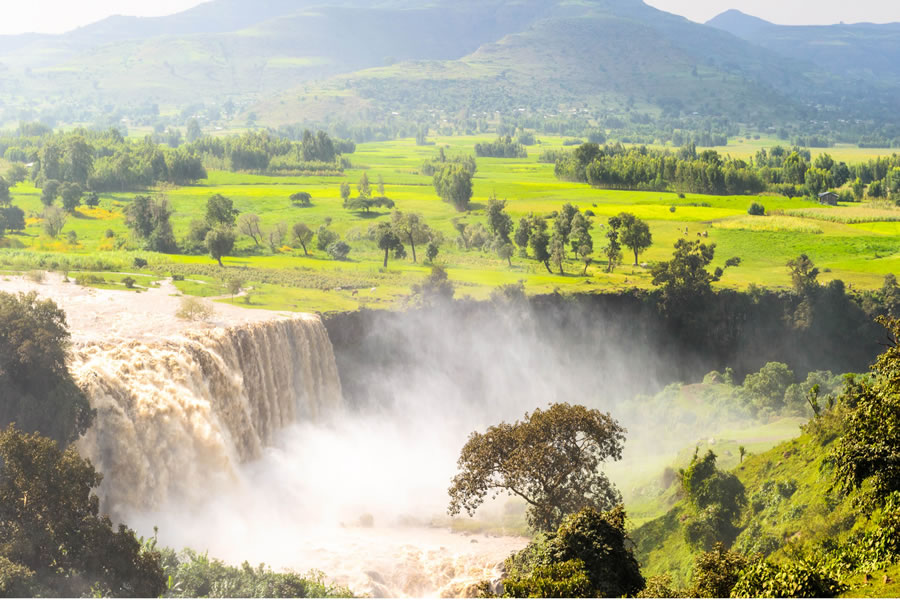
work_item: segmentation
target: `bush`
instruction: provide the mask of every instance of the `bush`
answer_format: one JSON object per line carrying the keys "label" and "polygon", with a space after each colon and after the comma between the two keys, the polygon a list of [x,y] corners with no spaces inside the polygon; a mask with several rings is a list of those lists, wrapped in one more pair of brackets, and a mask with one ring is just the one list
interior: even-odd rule
{"label": "bush", "polygon": [[806,560],[802,560],[796,563],[778,564],[762,559],[746,568],[732,590],[732,597],[739,598],[757,597],[776,598],[825,598],[834,597],[846,588],[831,574],[826,572],[818,566]]}
{"label": "bush", "polygon": [[25,277],[29,280],[36,283],[43,283],[46,278],[46,273],[41,270],[31,270],[26,273]]}
{"label": "bush", "polygon": [[107,229],[105,233],[105,237],[108,239],[116,237],[115,236],[115,232],[111,229]]}
{"label": "bush", "polygon": [[337,241],[329,245],[326,250],[331,257],[336,260],[346,260],[351,248],[345,241]]}
{"label": "bush", "polygon": [[176,313],[176,317],[180,319],[190,321],[207,320],[214,314],[214,310],[211,304],[194,297],[186,297],[182,299],[179,310]]}
{"label": "bush", "polygon": [[754,202],[750,206],[748,210],[748,215],[759,216],[764,216],[766,213],[765,207],[759,203]]}
{"label": "bush", "polygon": [[148,263],[146,259],[138,257],[134,257],[133,264],[135,268],[143,268],[147,267]]}
{"label": "bush", "polygon": [[131,277],[125,277],[122,281],[122,282],[125,286],[128,289],[134,289],[136,281],[136,280]]}

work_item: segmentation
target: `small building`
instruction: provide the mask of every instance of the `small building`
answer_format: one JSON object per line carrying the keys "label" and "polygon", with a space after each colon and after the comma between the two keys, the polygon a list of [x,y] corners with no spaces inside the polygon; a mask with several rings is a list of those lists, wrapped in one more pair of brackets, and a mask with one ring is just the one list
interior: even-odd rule
{"label": "small building", "polygon": [[839,197],[837,193],[832,191],[821,193],[818,196],[819,203],[824,205],[837,206]]}

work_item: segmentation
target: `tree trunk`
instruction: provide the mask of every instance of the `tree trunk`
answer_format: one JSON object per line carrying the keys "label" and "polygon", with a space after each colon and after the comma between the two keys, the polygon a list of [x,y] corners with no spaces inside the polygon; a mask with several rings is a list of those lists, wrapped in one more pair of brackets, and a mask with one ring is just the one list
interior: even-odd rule
{"label": "tree trunk", "polygon": [[549,262],[550,261],[544,261],[545,266],[549,273],[552,275],[553,273],[550,267]]}
{"label": "tree trunk", "polygon": [[223,265],[222,259],[221,257],[217,257],[217,260],[220,267],[224,268],[224,263]]}
{"label": "tree trunk", "polygon": [[510,268],[512,268],[512,266],[511,257],[508,257],[508,263]]}
{"label": "tree trunk", "polygon": [[586,276],[586,272],[588,267],[588,263],[586,261],[584,264],[583,276]]}
{"label": "tree trunk", "polygon": [[417,263],[416,251],[415,246],[414,240],[412,235],[410,235],[409,238],[414,263]]}
{"label": "tree trunk", "polygon": [[305,244],[301,242],[301,245],[303,249],[305,257],[306,256],[308,256],[308,252],[307,249],[306,244]]}
{"label": "tree trunk", "polygon": [[388,259],[389,249],[385,249],[384,259],[383,266],[386,270],[388,263]]}
{"label": "tree trunk", "polygon": [[637,267],[638,265],[638,251],[636,248],[634,251],[635,259],[635,261],[634,266]]}

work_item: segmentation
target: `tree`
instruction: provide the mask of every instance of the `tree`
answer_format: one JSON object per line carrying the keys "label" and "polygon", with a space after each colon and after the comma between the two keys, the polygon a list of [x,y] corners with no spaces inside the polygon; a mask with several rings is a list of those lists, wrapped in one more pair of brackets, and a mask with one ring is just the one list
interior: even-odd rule
{"label": "tree", "polygon": [[[298,192],[290,196],[291,201],[294,206],[307,207],[312,206],[311,199],[311,195],[307,192]],[[348,189],[349,192],[349,186]]]}
{"label": "tree", "polygon": [[514,597],[632,597],[644,588],[645,582],[633,553],[625,527],[625,512],[621,506],[606,512],[600,512],[591,507],[587,507],[567,517],[556,532],[547,534],[545,540],[538,539],[532,542],[523,550],[509,558],[506,563],[512,573],[503,581],[507,595]]}
{"label": "tree", "polygon": [[84,200],[85,205],[90,208],[94,208],[98,206],[100,201],[100,198],[97,192],[91,191],[87,193],[87,194]]}
{"label": "tree", "polygon": [[[22,433],[10,426],[0,433],[0,536],[3,541],[3,552],[0,561],[17,568],[17,594],[27,596],[83,597],[95,594],[106,597],[159,597],[167,588],[158,553],[143,550],[133,531],[122,525],[115,531],[109,518],[99,515],[99,499],[92,492],[102,479],[89,462],[79,457],[74,447],[63,450],[50,438]],[[0,587],[6,587],[6,581],[0,581]]]}
{"label": "tree", "polygon": [[418,296],[421,304],[427,306],[437,303],[451,301],[454,294],[454,287],[445,269],[439,265],[433,265],[429,274],[421,284],[413,284],[412,289],[413,293]]}
{"label": "tree", "polygon": [[47,206],[42,214],[43,224],[43,228],[46,234],[52,238],[56,238],[62,230],[65,225],[67,217],[65,212],[60,208],[53,206]]}
{"label": "tree", "polygon": [[573,251],[577,257],[580,256],[584,259],[593,252],[593,239],[590,231],[593,226],[591,219],[579,212],[572,217],[570,237],[570,243]]}
{"label": "tree", "polygon": [[634,266],[638,266],[639,254],[644,251],[652,245],[652,235],[650,231],[649,226],[646,222],[629,213],[622,213],[618,216],[621,220],[621,229],[619,233],[619,239],[622,245],[629,248],[634,254],[635,259]]}
{"label": "tree", "polygon": [[387,269],[389,254],[390,251],[402,250],[403,246],[402,242],[395,232],[390,223],[384,222],[379,222],[374,231],[374,238],[378,248],[384,251],[384,256],[383,267]]}
{"label": "tree", "polygon": [[780,410],[784,404],[785,393],[788,387],[794,383],[794,374],[785,363],[769,362],[756,373],[747,374],[743,387],[750,396],[757,408],[767,408],[774,411]]}
{"label": "tree", "polygon": [[0,210],[5,219],[7,229],[11,231],[23,231],[26,225],[23,210],[15,205],[12,205],[4,209]]}
{"label": "tree", "polygon": [[699,554],[695,559],[688,596],[699,598],[729,598],[734,587],[741,576],[741,572],[748,566],[750,562],[747,557],[737,552],[728,550],[722,543],[716,543],[711,551]]}
{"label": "tree", "polygon": [[566,203],[559,210],[555,219],[553,230],[555,234],[559,237],[562,244],[564,254],[568,246],[573,225],[573,220],[580,212],[575,206],[570,203]]}
{"label": "tree", "polygon": [[861,179],[857,177],[851,186],[853,195],[856,201],[860,203],[863,199],[865,194],[865,186]]}
{"label": "tree", "polygon": [[240,293],[244,285],[244,282],[242,278],[238,276],[230,278],[226,281],[226,288],[231,296],[233,304],[234,297]]}
{"label": "tree", "polygon": [[237,228],[240,233],[249,237],[252,239],[257,247],[259,246],[263,235],[260,226],[260,219],[258,215],[250,213],[246,213],[239,216],[237,220]]}
{"label": "tree", "polygon": [[788,262],[787,265],[791,272],[792,285],[795,292],[799,295],[808,297],[815,292],[818,287],[817,277],[820,271],[814,265],[813,261],[805,254],[801,254],[800,256]]}
{"label": "tree", "polygon": [[621,246],[619,242],[619,229],[622,224],[620,217],[611,217],[608,221],[607,235],[607,243],[604,249],[604,252],[607,258],[607,273],[612,273],[621,260]]}
{"label": "tree", "polygon": [[346,209],[361,212],[369,213],[370,209],[377,207],[393,208],[395,205],[394,201],[385,197],[380,197],[358,196],[358,197],[350,199],[344,203],[343,207]]}
{"label": "tree", "polygon": [[497,249],[497,256],[503,260],[507,260],[508,264],[511,269],[512,265],[511,259],[515,252],[515,248],[512,243],[507,242],[500,245]]}
{"label": "tree", "polygon": [[28,175],[26,168],[22,165],[14,162],[7,171],[6,179],[11,187],[13,187],[26,180]]}
{"label": "tree", "polygon": [[383,197],[384,195],[385,197],[385,187],[383,178],[381,174],[379,174],[377,180],[377,187],[378,195]]}
{"label": "tree", "polygon": [[333,259],[342,261],[346,259],[352,248],[345,242],[340,240],[331,244],[327,247],[326,251]]}
{"label": "tree", "polygon": [[328,247],[340,239],[339,235],[328,228],[327,225],[323,225],[318,228],[317,233],[317,249],[321,251],[326,251]]}
{"label": "tree", "polygon": [[882,505],[889,495],[900,490],[900,425],[900,320],[893,317],[880,317],[877,321],[888,330],[889,345],[873,366],[869,377],[859,377],[849,380],[838,402],[851,410],[844,420],[844,433],[830,457],[835,467],[835,481],[844,492],[859,489],[867,482],[867,489],[858,502],[869,509]]}
{"label": "tree", "polygon": [[219,194],[216,194],[208,199],[205,218],[208,225],[212,228],[218,226],[233,227],[239,212],[233,206],[232,200]]}
{"label": "tree", "polygon": [[234,247],[235,239],[234,231],[230,228],[220,225],[211,229],[206,235],[205,242],[208,251],[211,258],[216,259],[220,267],[224,267],[222,257],[231,253]]}
{"label": "tree", "polygon": [[349,183],[345,181],[341,183],[340,188],[340,194],[342,201],[346,204],[350,197],[351,193],[351,189]]}
{"label": "tree", "polygon": [[25,431],[37,431],[56,440],[64,445],[74,441],[88,429],[94,417],[87,398],[70,375],[65,361],[70,340],[64,312],[52,301],[39,299],[36,293],[13,295],[0,292],[0,427],[15,422]]}
{"label": "tree", "polygon": [[410,245],[412,254],[413,262],[417,263],[416,248],[416,244],[421,244],[426,243],[432,239],[433,233],[422,216],[416,213],[403,213],[395,210],[392,214],[392,225],[397,236],[402,240]]}
{"label": "tree", "polygon": [[621,503],[621,496],[606,476],[599,470],[602,463],[608,460],[620,460],[626,431],[608,414],[576,405],[553,404],[546,410],[537,409],[520,422],[492,426],[483,434],[473,432],[462,450],[458,463],[460,472],[454,477],[449,491],[450,497],[449,514],[455,515],[465,509],[471,516],[488,494],[503,491],[523,498],[529,505],[527,516],[529,526],[539,531],[551,531],[557,528],[566,516],[588,507],[601,511],[610,509]]}
{"label": "tree", "polygon": [[177,248],[170,220],[173,212],[169,206],[167,197],[163,196],[154,199],[148,196],[141,195],[135,197],[125,210],[125,223],[134,233],[138,237],[145,241],[145,247],[149,250],[159,252],[174,252]]}
{"label": "tree", "polygon": [[268,246],[273,254],[277,252],[281,245],[288,230],[287,224],[283,222],[279,222],[268,229],[265,235]]}
{"label": "tree", "polygon": [[566,256],[566,244],[563,234],[558,231],[554,231],[549,242],[550,256],[550,260],[558,269],[560,275],[564,275],[564,264]]}
{"label": "tree", "polygon": [[303,249],[305,256],[308,256],[308,251],[307,247],[314,237],[314,233],[310,227],[304,223],[298,223],[293,226],[292,232],[294,241],[300,244]]}
{"label": "tree", "polygon": [[493,194],[488,203],[486,211],[488,220],[488,228],[492,235],[500,239],[505,244],[512,242],[510,237],[513,231],[513,223],[512,218],[505,212],[506,204],[506,200],[499,200]]}
{"label": "tree", "polygon": [[433,263],[437,257],[439,253],[439,245],[433,240],[428,243],[426,250],[426,259],[429,263]]}
{"label": "tree", "polygon": [[188,143],[193,143],[198,140],[203,136],[203,133],[199,123],[196,118],[191,118],[187,124],[186,137]]}
{"label": "tree", "polygon": [[530,241],[532,225],[530,220],[528,218],[522,217],[519,222],[518,226],[515,233],[515,242],[524,258],[527,257],[527,250]]}
{"label": "tree", "polygon": [[42,190],[41,199],[42,204],[47,207],[51,206],[59,194],[61,185],[63,185],[58,180],[52,179],[44,182]]}
{"label": "tree", "polygon": [[364,172],[361,177],[357,185],[358,192],[361,197],[368,198],[371,194],[370,183],[366,172]]}
{"label": "tree", "polygon": [[0,177],[0,208],[6,207],[10,205],[12,200],[10,192],[10,186],[8,182],[2,177]]}
{"label": "tree", "polygon": [[721,471],[716,467],[716,454],[710,450],[702,459],[696,451],[689,467],[681,471],[682,488],[693,510],[684,523],[684,532],[687,543],[693,548],[701,548],[709,552],[719,541],[729,546],[740,531],[735,523],[740,516],[741,510],[746,504],[746,498],[744,486],[734,474]]}
{"label": "tree", "polygon": [[449,163],[442,167],[433,177],[433,183],[436,193],[446,202],[453,204],[456,209],[461,212],[467,210],[473,193],[472,175],[461,163]]}
{"label": "tree", "polygon": [[662,286],[664,301],[669,304],[692,298],[699,298],[711,291],[712,275],[705,269],[713,260],[715,253],[715,244],[707,245],[697,241],[691,241],[681,238],[675,242],[675,252],[671,260],[658,263],[651,267],[652,281],[655,286]]}
{"label": "tree", "polygon": [[548,251],[549,239],[547,232],[547,224],[543,217],[531,215],[530,224],[530,230],[529,245],[535,260],[544,264],[550,274],[552,274],[549,263],[551,256],[550,252]]}

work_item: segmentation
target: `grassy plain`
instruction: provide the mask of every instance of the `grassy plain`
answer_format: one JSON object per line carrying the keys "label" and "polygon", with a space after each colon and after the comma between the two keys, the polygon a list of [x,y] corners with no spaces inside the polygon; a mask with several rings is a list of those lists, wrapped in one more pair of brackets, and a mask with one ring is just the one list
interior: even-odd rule
{"label": "grassy plain", "polygon": [[[603,190],[555,179],[552,164],[537,162],[542,151],[563,148],[564,138],[541,137],[542,144],[530,147],[528,159],[479,159],[470,212],[459,213],[436,196],[430,178],[419,173],[422,163],[436,155],[438,146],[418,146],[410,139],[359,145],[343,177],[268,176],[214,171],[198,185],[163,190],[175,211],[172,223],[179,241],[187,234],[191,220],[203,218],[206,199],[217,192],[231,198],[240,212],[259,214],[264,229],[279,223],[306,223],[315,230],[330,217],[333,229],[351,244],[350,261],[335,261],[313,246],[308,255],[285,244],[274,253],[243,236],[222,270],[207,256],[161,255],[140,251],[124,223],[123,210],[135,194],[104,194],[97,209],[79,208],[56,241],[41,233],[39,190],[25,182],[12,189],[14,202],[25,210],[28,226],[23,235],[7,235],[7,250],[0,250],[0,267],[33,267],[40,256],[46,266],[61,260],[101,260],[112,270],[134,271],[133,258],[138,255],[149,260],[145,273],[175,270],[188,274],[193,282],[178,282],[184,292],[220,296],[224,280],[239,274],[253,288],[249,300],[256,307],[323,312],[369,307],[395,307],[409,295],[411,286],[424,278],[430,268],[423,264],[424,248],[417,248],[418,262],[391,259],[387,269],[382,268],[383,254],[364,236],[370,225],[391,218],[385,209],[363,214],[343,210],[338,185],[346,179],[354,186],[365,171],[374,187],[379,176],[384,180],[386,195],[395,201],[399,210],[419,213],[446,238],[436,262],[446,267],[460,297],[486,298],[498,285],[524,280],[528,293],[607,291],[651,287],[649,270],[631,266],[629,257],[610,275],[601,253],[606,218],[626,210],[649,222],[654,244],[640,259],[647,263],[670,258],[674,241],[683,236],[717,243],[716,267],[732,256],[742,257],[742,266],[727,271],[719,286],[744,289],[751,284],[783,289],[789,285],[786,261],[806,252],[823,271],[821,280],[841,279],[857,288],[878,288],[885,274],[900,271],[900,209],[860,206],[821,207],[808,201],[777,196],[731,197]],[[582,276],[583,264],[573,260],[566,265],[566,275],[552,274],[536,261],[515,256],[512,267],[491,253],[458,249],[453,220],[485,224],[484,208],[491,193],[508,200],[508,211],[516,222],[531,212],[548,214],[567,202],[595,213],[595,261]],[[474,153],[474,144],[492,136],[436,138],[449,156]],[[292,207],[288,197],[299,190],[312,194],[313,207]],[[748,217],[747,210],[752,202],[761,202],[772,216]],[[69,230],[78,235],[76,244],[66,240]],[[736,153],[733,145],[722,150]]]}

